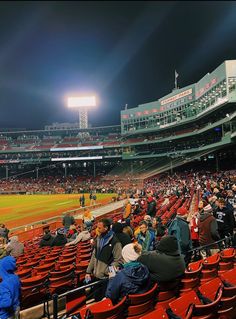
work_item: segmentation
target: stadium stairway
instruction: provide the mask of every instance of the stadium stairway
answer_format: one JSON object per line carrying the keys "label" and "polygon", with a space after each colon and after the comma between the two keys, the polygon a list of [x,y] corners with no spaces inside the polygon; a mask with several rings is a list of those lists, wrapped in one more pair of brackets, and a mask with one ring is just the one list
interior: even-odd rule
{"label": "stadium stairway", "polygon": [[[123,208],[125,203],[128,200],[126,199],[124,200],[123,200],[109,204],[106,205],[93,210],[91,210],[91,213],[94,218],[100,217],[100,216],[109,214],[110,213],[114,211],[117,211]],[[77,219],[82,219],[83,215],[81,214],[79,214],[74,216]]]}

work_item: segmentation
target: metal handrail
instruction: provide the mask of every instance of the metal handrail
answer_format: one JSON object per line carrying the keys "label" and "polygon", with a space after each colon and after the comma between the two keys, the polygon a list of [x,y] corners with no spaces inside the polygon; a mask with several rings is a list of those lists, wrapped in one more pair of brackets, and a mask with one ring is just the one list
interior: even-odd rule
{"label": "metal handrail", "polygon": [[[58,300],[69,295],[74,293],[77,292],[84,290],[84,289],[96,286],[104,282],[107,282],[108,280],[108,278],[103,278],[105,279],[98,280],[88,284],[82,286],[69,291],[59,295],[57,294],[53,294],[52,298],[53,300],[53,319],[58,319]],[[62,318],[66,318],[68,314],[66,312],[66,315],[63,315]]]}

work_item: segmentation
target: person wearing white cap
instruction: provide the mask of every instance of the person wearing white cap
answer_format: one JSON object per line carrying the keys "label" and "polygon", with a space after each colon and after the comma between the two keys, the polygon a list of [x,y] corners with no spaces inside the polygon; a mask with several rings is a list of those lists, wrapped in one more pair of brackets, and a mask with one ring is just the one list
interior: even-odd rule
{"label": "person wearing white cap", "polygon": [[114,277],[109,280],[108,286],[106,292],[106,297],[111,299],[114,304],[118,302],[121,298],[129,294],[137,294],[146,292],[150,287],[150,276],[148,268],[139,262],[137,260],[141,254],[142,249],[141,245],[132,243],[123,247],[122,252],[122,256],[125,262],[124,264],[124,268],[120,271]]}

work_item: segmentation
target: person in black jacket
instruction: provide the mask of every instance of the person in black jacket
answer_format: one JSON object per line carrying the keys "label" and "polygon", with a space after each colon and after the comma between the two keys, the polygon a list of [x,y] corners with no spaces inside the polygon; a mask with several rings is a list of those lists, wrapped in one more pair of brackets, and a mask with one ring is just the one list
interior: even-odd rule
{"label": "person in black jacket", "polygon": [[53,237],[49,229],[45,229],[44,234],[44,235],[41,240],[39,244],[40,247],[48,246],[52,246],[53,241],[54,239],[54,235]]}
{"label": "person in black jacket", "polygon": [[120,243],[121,243],[122,247],[122,248],[126,245],[131,243],[131,238],[127,234],[123,232],[123,227],[122,223],[117,222],[113,224],[112,229]]}
{"label": "person in black jacket", "polygon": [[165,282],[170,282],[184,275],[185,269],[185,263],[183,255],[181,255],[178,246],[177,239],[175,236],[167,235],[162,238],[157,246],[156,251],[147,252],[143,252],[138,259],[138,261],[145,265],[149,270],[152,282],[156,282],[160,283]]}
{"label": "person in black jacket", "polygon": [[53,246],[64,246],[67,242],[67,241],[66,237],[64,233],[65,233],[63,228],[59,228],[56,233],[56,235],[53,240],[52,245]]}
{"label": "person in black jacket", "polygon": [[155,202],[154,198],[150,197],[148,198],[148,202],[147,215],[148,215],[152,217],[155,217],[156,213],[156,200]]}
{"label": "person in black jacket", "polygon": [[225,236],[233,235],[234,223],[235,223],[233,210],[228,206],[226,206],[226,201],[222,198],[221,197],[218,201],[218,208],[215,210],[214,215],[218,224],[218,229],[221,239],[225,238]]}

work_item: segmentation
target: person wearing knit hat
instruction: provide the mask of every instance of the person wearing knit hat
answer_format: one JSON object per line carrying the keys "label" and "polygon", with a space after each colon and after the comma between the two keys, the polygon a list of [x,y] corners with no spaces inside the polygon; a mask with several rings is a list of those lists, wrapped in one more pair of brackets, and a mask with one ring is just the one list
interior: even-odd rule
{"label": "person wearing knit hat", "polygon": [[[216,219],[212,214],[213,210],[211,205],[209,203],[208,205],[204,207],[204,208],[199,215],[199,226],[198,224],[199,232],[199,242],[200,246],[204,246],[210,244],[211,244],[220,239],[220,237],[218,231],[218,227]],[[215,252],[216,247],[212,246],[211,249],[209,249],[201,250],[200,252],[203,258],[210,255],[215,253],[216,251]]]}
{"label": "person wearing knit hat", "polygon": [[58,230],[57,228],[56,235],[53,240],[51,246],[64,246],[67,242],[66,235],[65,237],[65,232],[64,228],[59,228]]}
{"label": "person wearing knit hat", "polygon": [[185,270],[185,266],[184,257],[180,253],[178,246],[178,242],[176,237],[169,235],[162,237],[156,248],[156,251],[150,252],[142,252],[141,256],[137,259],[149,269],[152,282],[158,282],[159,284],[163,282],[169,282],[173,281],[178,278],[179,278],[184,274]]}
{"label": "person wearing knit hat", "polygon": [[185,260],[187,264],[188,263],[190,256],[187,252],[192,249],[192,243],[190,230],[189,225],[187,218],[188,212],[186,208],[182,206],[177,210],[177,214],[173,221],[171,223],[168,228],[168,235],[172,235],[176,237],[178,241],[178,244],[180,252],[185,256]]}
{"label": "person wearing knit hat", "polygon": [[213,210],[210,204],[209,204],[203,208],[204,213],[208,213],[209,214],[213,212]]}
{"label": "person wearing knit hat", "polygon": [[138,244],[131,243],[123,247],[122,252],[122,256],[125,262],[124,264],[124,268],[118,272],[115,276],[109,280],[108,286],[106,292],[106,297],[111,299],[113,304],[115,304],[121,299],[125,296],[131,294],[140,294],[146,292],[150,287],[150,275],[147,267],[139,262],[137,260],[141,253],[142,247]]}
{"label": "person wearing knit hat", "polygon": [[177,215],[179,215],[183,217],[187,217],[188,213],[187,209],[183,206],[181,207],[179,207],[177,211]]}
{"label": "person wearing knit hat", "polygon": [[132,262],[137,260],[141,253],[142,248],[139,244],[135,246],[135,244],[131,243],[126,245],[125,245],[122,250],[122,256],[126,264],[127,263]]}

